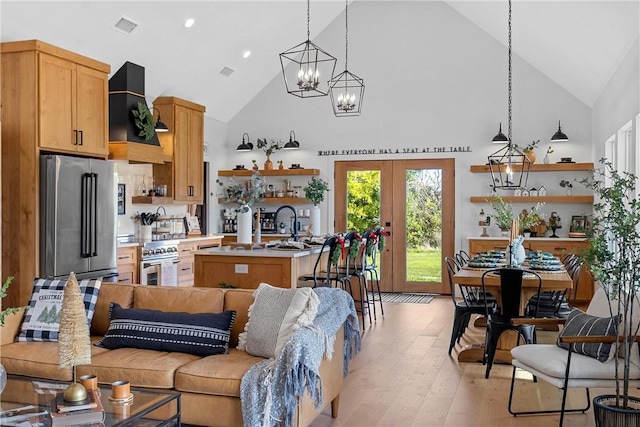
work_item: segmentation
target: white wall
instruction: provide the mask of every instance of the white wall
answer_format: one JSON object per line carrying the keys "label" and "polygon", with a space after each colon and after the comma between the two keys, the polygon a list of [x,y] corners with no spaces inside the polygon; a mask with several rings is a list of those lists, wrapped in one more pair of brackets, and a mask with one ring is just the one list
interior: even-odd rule
{"label": "white wall", "polygon": [[[598,98],[592,110],[592,120],[594,148],[594,158],[596,162],[605,155],[604,150],[604,142],[610,137],[622,126],[630,120],[634,119],[640,111],[640,39],[636,39],[636,41],[630,49],[627,55],[616,70],[611,79]],[[636,165],[637,171],[640,165]]]}
{"label": "white wall", "polygon": [[[413,158],[456,157],[456,248],[466,248],[466,236],[480,234],[476,218],[482,206],[469,204],[469,196],[488,194],[489,174],[469,174],[469,165],[486,163],[488,155],[498,148],[490,143],[501,120],[506,133],[507,109],[507,49],[447,5],[439,2],[371,2],[359,1],[351,4],[349,11],[349,70],[365,79],[366,90],[362,115],[355,118],[335,118],[328,97],[301,99],[287,94],[281,74],[275,77],[228,125],[226,170],[236,164],[250,165],[252,158],[264,162],[263,152],[239,153],[234,151],[244,132],[248,132],[253,143],[257,137],[287,141],[290,129],[294,129],[302,149],[296,152],[278,152],[274,159],[320,169],[322,178],[333,184],[333,162],[337,160],[406,158],[407,155],[319,157],[316,150],[337,150],[345,148],[381,148],[470,146],[473,153],[452,153],[408,156]],[[513,56],[513,138],[515,143],[523,145],[540,138],[543,149],[536,150],[540,162],[559,119],[571,142],[555,145],[554,162],[561,157],[571,157],[580,162],[591,161],[591,112],[588,107],[520,58]],[[344,15],[340,15],[314,42],[339,58],[336,73],[344,70]],[[536,173],[530,180],[531,186],[546,185],[549,194],[563,194],[556,177]],[[333,231],[333,194],[329,193],[330,200],[322,205],[324,230]],[[557,205],[544,208],[549,213],[554,210],[565,216],[582,212],[588,207]],[[302,41],[302,33],[291,45]],[[499,235],[494,226],[491,234]],[[281,52],[291,46],[281,46]]]}

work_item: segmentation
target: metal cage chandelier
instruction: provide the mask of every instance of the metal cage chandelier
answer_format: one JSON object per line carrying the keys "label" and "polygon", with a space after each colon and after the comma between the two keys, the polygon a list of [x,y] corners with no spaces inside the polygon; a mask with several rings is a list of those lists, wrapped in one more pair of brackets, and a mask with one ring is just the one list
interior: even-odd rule
{"label": "metal cage chandelier", "polygon": [[365,86],[363,79],[348,71],[348,0],[345,7],[345,70],[338,75],[331,78],[329,85],[330,96],[334,113],[338,117],[348,117],[360,115]]}
{"label": "metal cage chandelier", "polygon": [[531,163],[527,156],[512,143],[512,13],[511,0],[509,0],[508,27],[508,124],[507,145],[487,157],[492,179],[492,185],[494,189],[503,189],[508,190],[522,187],[526,187]]}
{"label": "metal cage chandelier", "polygon": [[307,0],[307,40],[293,47],[279,55],[287,92],[291,94],[302,98],[324,96],[328,95],[328,87],[320,84],[320,80],[321,76],[333,76],[337,59],[310,41],[310,0]]}

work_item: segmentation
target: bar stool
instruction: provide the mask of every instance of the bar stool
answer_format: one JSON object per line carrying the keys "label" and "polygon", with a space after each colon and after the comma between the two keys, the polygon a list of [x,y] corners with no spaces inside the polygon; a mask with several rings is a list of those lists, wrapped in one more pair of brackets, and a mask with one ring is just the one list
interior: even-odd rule
{"label": "bar stool", "polygon": [[370,230],[363,233],[363,237],[367,240],[363,252],[363,261],[362,259],[363,270],[367,273],[369,285],[368,291],[371,295],[371,302],[373,306],[374,322],[377,318],[375,303],[379,302],[382,316],[384,316],[384,312],[383,308],[379,277],[377,269],[377,254],[380,229]]}

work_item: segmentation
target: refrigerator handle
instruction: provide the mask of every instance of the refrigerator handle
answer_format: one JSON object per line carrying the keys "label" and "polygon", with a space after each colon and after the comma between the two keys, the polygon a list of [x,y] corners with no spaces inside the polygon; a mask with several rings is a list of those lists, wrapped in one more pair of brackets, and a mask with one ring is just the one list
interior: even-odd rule
{"label": "refrigerator handle", "polygon": [[88,210],[89,202],[89,187],[91,176],[89,173],[83,173],[81,181],[81,220],[80,231],[81,257],[85,258],[90,257],[89,248],[88,224],[89,220],[89,214]]}
{"label": "refrigerator handle", "polygon": [[89,208],[90,210],[90,240],[89,244],[90,252],[90,256],[94,257],[98,255],[97,250],[97,230],[98,188],[98,174],[94,173],[91,173],[91,204]]}

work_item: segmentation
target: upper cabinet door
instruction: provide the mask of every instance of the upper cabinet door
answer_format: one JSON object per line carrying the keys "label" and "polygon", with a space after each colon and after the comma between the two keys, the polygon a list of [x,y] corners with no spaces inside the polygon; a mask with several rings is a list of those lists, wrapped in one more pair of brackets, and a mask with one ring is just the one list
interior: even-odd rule
{"label": "upper cabinet door", "polygon": [[86,67],[64,59],[46,54],[40,52],[40,85],[39,112],[40,126],[39,147],[58,152],[75,152],[106,157],[108,153],[108,81],[106,73]]}
{"label": "upper cabinet door", "polygon": [[190,109],[177,105],[174,108],[174,120],[175,125],[174,130],[175,139],[174,154],[174,200],[186,202],[190,202],[190,194],[189,169],[194,166],[190,162],[190,131],[189,127],[190,123]]}
{"label": "upper cabinet door", "polygon": [[76,106],[75,99],[75,91],[76,67],[75,63],[56,57],[40,53],[39,86],[39,110],[40,120],[39,135],[40,147],[58,151],[77,151],[77,130],[75,124],[75,110]]}
{"label": "upper cabinet door", "polygon": [[108,82],[107,75],[94,69],[78,65],[76,72],[76,109],[77,127],[80,132],[80,142],[77,150],[85,153],[106,156],[108,152]]}
{"label": "upper cabinet door", "polygon": [[188,168],[188,180],[191,186],[191,203],[201,204],[203,201],[203,158],[204,136],[204,115],[201,111],[191,110],[190,119],[190,132],[189,147],[190,163],[192,166]]}

